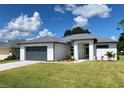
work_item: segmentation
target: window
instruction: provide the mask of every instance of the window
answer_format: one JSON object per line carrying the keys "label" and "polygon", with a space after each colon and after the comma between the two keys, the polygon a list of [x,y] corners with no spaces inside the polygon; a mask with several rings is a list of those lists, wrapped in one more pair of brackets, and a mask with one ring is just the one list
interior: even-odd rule
{"label": "window", "polygon": [[109,45],[96,45],[96,48],[109,48]]}

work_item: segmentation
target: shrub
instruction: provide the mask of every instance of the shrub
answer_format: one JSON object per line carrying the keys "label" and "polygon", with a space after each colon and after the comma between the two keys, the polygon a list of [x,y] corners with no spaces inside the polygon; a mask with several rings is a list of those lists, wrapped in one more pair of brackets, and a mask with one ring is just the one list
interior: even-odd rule
{"label": "shrub", "polygon": [[15,55],[11,55],[6,58],[4,59],[7,60],[16,60],[17,59]]}

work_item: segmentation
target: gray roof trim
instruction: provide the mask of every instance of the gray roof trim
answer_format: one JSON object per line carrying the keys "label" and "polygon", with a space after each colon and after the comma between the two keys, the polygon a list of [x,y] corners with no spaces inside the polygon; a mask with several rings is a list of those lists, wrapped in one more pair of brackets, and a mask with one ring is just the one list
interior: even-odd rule
{"label": "gray roof trim", "polygon": [[30,44],[43,43],[56,43],[65,44],[69,44],[67,43],[61,42],[57,42],[53,41],[55,42],[18,42],[19,46],[21,44]]}
{"label": "gray roof trim", "polygon": [[90,39],[79,39],[68,41],[69,42],[79,41],[88,40],[93,40],[95,42],[96,39],[94,38]]}
{"label": "gray roof trim", "polygon": [[97,44],[102,43],[118,43],[118,41],[113,42],[115,41],[111,42],[97,42]]}
{"label": "gray roof trim", "polygon": [[73,41],[84,40],[98,40],[95,38],[92,38],[88,39],[70,39]]}
{"label": "gray roof trim", "polygon": [[62,43],[66,44],[67,42],[64,40],[63,39],[54,37],[46,36],[47,37],[42,37],[35,39],[27,41],[22,42],[18,42],[18,44],[24,44],[37,43]]}
{"label": "gray roof trim", "polygon": [[102,43],[106,42],[104,43],[111,42],[112,43],[117,42],[115,43],[119,42],[111,39],[110,39],[98,36],[86,33],[87,34],[76,34],[64,37],[63,36],[63,40],[67,41],[67,42],[75,40],[89,40],[92,39],[90,40],[95,39],[98,40],[96,41],[101,43],[104,42]]}

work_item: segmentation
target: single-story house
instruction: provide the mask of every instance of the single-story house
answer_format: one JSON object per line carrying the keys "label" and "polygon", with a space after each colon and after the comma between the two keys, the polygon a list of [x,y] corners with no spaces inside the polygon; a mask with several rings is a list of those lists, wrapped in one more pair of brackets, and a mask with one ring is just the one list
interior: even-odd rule
{"label": "single-story house", "polygon": [[17,43],[20,45],[20,60],[40,60],[47,61],[60,60],[66,58],[70,51],[73,56],[75,60],[83,59],[94,60],[97,58],[97,60],[102,60],[100,59],[107,60],[107,56],[105,56],[106,52],[109,51],[113,51],[115,54],[115,58],[114,56],[113,60],[117,60],[117,41],[101,37],[97,36],[88,33],[82,34],[77,34],[69,36],[63,37],[64,38],[48,37],[50,36],[43,37],[36,39],[28,41],[21,42]]}
{"label": "single-story house", "polygon": [[10,40],[12,41],[5,42],[1,42],[0,45],[0,60],[4,60],[5,59],[9,56],[13,54],[13,55],[17,56],[15,57],[19,59],[20,57],[20,46],[16,43],[20,41],[16,40]]}

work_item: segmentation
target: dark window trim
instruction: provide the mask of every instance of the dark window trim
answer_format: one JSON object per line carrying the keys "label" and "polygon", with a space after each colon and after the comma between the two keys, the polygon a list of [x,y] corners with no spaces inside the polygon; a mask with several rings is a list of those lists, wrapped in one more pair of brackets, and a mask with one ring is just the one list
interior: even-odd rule
{"label": "dark window trim", "polygon": [[105,48],[109,48],[109,45],[107,44],[105,45],[96,45],[96,48],[100,49]]}

